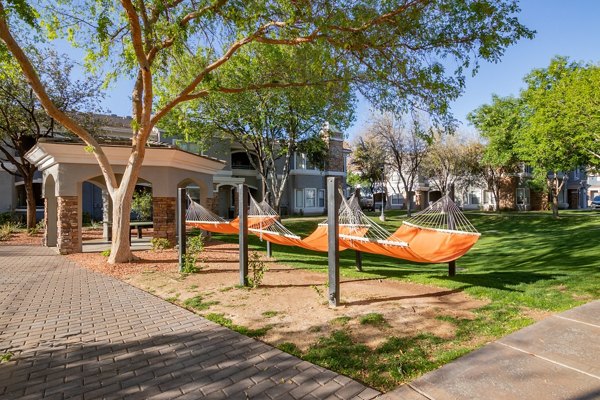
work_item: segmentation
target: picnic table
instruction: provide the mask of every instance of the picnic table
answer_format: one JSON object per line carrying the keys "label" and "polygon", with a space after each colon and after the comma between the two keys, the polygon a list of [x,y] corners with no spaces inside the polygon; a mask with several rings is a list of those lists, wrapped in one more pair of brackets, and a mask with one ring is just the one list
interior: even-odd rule
{"label": "picnic table", "polygon": [[[137,239],[141,239],[143,235],[143,228],[153,228],[153,221],[130,221],[130,242],[131,240],[131,230],[136,228],[137,234]],[[107,228],[107,240],[112,240],[112,230]],[[109,228],[112,224],[112,222],[108,221],[103,221]]]}

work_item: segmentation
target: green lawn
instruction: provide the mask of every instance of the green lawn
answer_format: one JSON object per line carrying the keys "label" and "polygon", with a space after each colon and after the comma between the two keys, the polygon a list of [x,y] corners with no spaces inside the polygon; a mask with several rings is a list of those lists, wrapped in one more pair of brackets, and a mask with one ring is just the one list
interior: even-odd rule
{"label": "green lawn", "polygon": [[[340,257],[342,276],[367,278],[380,277],[423,283],[465,292],[474,297],[490,300],[489,304],[477,310],[475,319],[458,319],[448,316],[438,317],[457,326],[454,339],[442,339],[426,332],[411,338],[391,338],[373,352],[356,343],[342,330],[322,339],[306,352],[302,353],[291,344],[285,344],[282,348],[303,358],[361,380],[384,391],[412,379],[473,349],[481,338],[492,340],[532,323],[531,313],[540,310],[559,312],[600,297],[600,214],[593,212],[567,212],[554,220],[549,213],[512,213],[498,214],[467,213],[469,219],[483,235],[470,252],[457,261],[458,272],[455,277],[447,277],[447,264],[421,265],[386,257],[368,254],[363,255],[363,272],[355,271],[354,251],[344,251]],[[326,254],[311,252],[303,249],[273,245],[273,255],[278,262],[296,267],[326,272],[327,264]],[[309,234],[324,217],[286,218],[283,223],[292,231],[304,237]],[[403,213],[389,211],[384,226],[392,232],[401,224]],[[250,240],[252,250],[263,250],[266,244],[253,235]],[[231,242],[238,241],[237,236],[214,235],[216,239]],[[380,224],[376,215],[371,217]]]}

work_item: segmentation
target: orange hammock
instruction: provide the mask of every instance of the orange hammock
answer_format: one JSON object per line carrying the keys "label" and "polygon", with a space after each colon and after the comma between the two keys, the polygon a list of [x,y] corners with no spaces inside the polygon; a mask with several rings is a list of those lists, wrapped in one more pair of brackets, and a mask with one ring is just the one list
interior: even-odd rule
{"label": "orange hammock", "polygon": [[[230,222],[224,221],[209,222],[205,221],[186,221],[186,226],[192,227],[215,233],[228,234],[239,234],[239,218],[236,218]],[[278,219],[273,216],[248,216],[248,225],[249,229],[256,229],[265,228],[273,224]]]}
{"label": "orange hammock", "polygon": [[[308,237],[301,239],[296,236],[287,235],[266,231],[253,231],[252,233],[272,243],[281,245],[301,247],[310,250],[324,252],[328,251],[328,225],[320,224]],[[349,234],[359,237],[363,236],[367,233],[367,228],[356,228],[348,226],[340,225],[339,228],[340,235]],[[349,246],[345,245],[340,239],[340,251],[346,250]]]}

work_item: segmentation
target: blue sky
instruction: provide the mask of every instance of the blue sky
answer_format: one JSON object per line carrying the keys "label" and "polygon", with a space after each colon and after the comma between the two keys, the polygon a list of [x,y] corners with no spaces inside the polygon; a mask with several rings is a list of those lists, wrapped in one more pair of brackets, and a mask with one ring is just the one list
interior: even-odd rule
{"label": "blue sky", "polygon": [[[503,95],[517,94],[522,86],[522,78],[533,68],[547,67],[552,57],[559,55],[567,56],[574,60],[594,62],[600,62],[600,0],[524,0],[520,1],[522,11],[519,17],[522,23],[529,28],[538,31],[533,40],[523,40],[507,49],[501,61],[495,64],[482,63],[478,74],[474,77],[468,77],[464,93],[452,106],[453,115],[462,123],[462,129],[466,131],[474,130],[466,124],[466,115],[481,104],[489,102],[493,93]],[[122,79],[110,87],[103,105],[116,115],[130,115],[131,107],[129,97],[132,87],[128,80]],[[350,138],[360,132],[370,117],[370,105],[364,100],[358,103],[356,123],[346,132]]]}
{"label": "blue sky", "polygon": [[[466,121],[466,115],[480,105],[489,102],[493,93],[504,96],[513,94],[517,95],[523,86],[523,78],[531,69],[546,67],[553,56],[560,55],[567,56],[573,60],[595,62],[600,62],[600,0],[521,0],[520,21],[529,28],[538,32],[533,40],[523,40],[508,48],[498,64],[482,63],[479,72],[475,77],[467,79],[464,93],[452,106],[453,115],[462,123],[462,131],[473,131]],[[362,101],[357,110],[357,120],[354,125],[348,132],[350,138],[359,133],[370,117],[369,104]]]}

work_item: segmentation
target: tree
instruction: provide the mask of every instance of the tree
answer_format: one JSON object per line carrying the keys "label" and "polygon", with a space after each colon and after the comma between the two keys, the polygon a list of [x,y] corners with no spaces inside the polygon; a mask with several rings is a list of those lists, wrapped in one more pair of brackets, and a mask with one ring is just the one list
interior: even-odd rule
{"label": "tree", "polygon": [[[586,130],[576,129],[577,121],[570,121],[573,117],[577,118],[572,112],[574,108],[571,85],[573,77],[578,74],[581,64],[569,63],[567,59],[558,57],[552,60],[548,68],[535,69],[525,77],[526,87],[521,94],[525,107],[525,117],[518,141],[518,153],[521,159],[533,168],[535,182],[545,183],[552,200],[553,217],[558,217],[558,197],[568,178],[566,172],[585,164],[590,160],[590,150],[595,149],[593,137],[597,133]],[[579,118],[587,118],[583,114]],[[593,146],[587,149],[587,145]]]}
{"label": "tree", "polygon": [[328,85],[323,88],[308,87],[302,88],[291,88],[267,92],[247,92],[231,95],[218,95],[197,102],[185,110],[186,117],[182,118],[177,113],[173,113],[175,120],[170,128],[175,133],[184,127],[190,140],[206,140],[216,133],[220,138],[228,139],[240,144],[247,154],[251,164],[262,178],[263,194],[274,209],[278,210],[287,184],[291,166],[291,161],[295,152],[306,154],[309,163],[324,169],[328,151],[326,140],[329,128],[324,126],[324,122],[332,123],[338,129],[344,129],[352,119],[352,96],[347,86],[335,85]]}
{"label": "tree", "polygon": [[358,137],[354,145],[351,160],[351,164],[361,181],[367,182],[370,193],[374,195],[378,187],[384,190],[385,186],[385,151],[379,140],[372,133],[368,133],[362,137]]}
{"label": "tree", "polygon": [[[400,180],[398,182],[398,192],[405,191],[407,200],[407,216],[411,217],[411,208],[413,201],[415,183],[418,178],[419,170],[426,153],[428,144],[427,137],[427,133],[421,121],[416,117],[409,121],[409,127],[405,126],[401,120],[390,113],[386,113],[375,118],[372,124],[371,129],[375,136],[382,140],[388,163],[390,172],[398,174]],[[400,181],[402,182],[402,187],[400,187]]]}
{"label": "tree", "polygon": [[445,195],[450,188],[458,184],[461,188],[465,188],[473,184],[472,177],[473,166],[475,153],[468,144],[463,143],[462,139],[456,134],[444,134],[440,131],[434,133],[432,143],[422,164],[422,170],[424,175],[428,177],[430,185]]}
{"label": "tree", "polygon": [[[26,223],[28,228],[33,228],[36,224],[36,202],[33,184],[36,167],[23,156],[42,138],[53,137],[61,128],[52,117],[48,116],[21,73],[14,59],[0,59],[0,151],[6,160],[0,159],[0,167],[10,174],[22,177],[27,200],[27,214]],[[100,82],[90,77],[83,80],[72,81],[71,74],[74,64],[69,58],[52,51],[44,51],[43,56],[40,51],[32,50],[32,56],[39,68],[39,75],[51,99],[58,109],[85,125],[90,126],[87,113],[98,111],[98,102],[100,98]],[[15,169],[8,168],[6,163],[14,165]]]}
{"label": "tree", "polygon": [[482,149],[480,163],[480,173],[492,193],[498,212],[500,203],[500,192],[503,178],[509,174],[515,172],[520,161],[517,151],[517,141],[524,122],[524,115],[523,102],[520,98],[510,97],[500,97],[493,94],[491,104],[485,104],[468,114],[467,118],[476,128],[482,137],[486,140],[486,144]]}
{"label": "tree", "polygon": [[[191,100],[208,97],[218,93],[228,94],[254,90],[314,85],[334,81],[352,81],[354,87],[377,104],[391,103],[394,98],[396,108],[420,107],[439,115],[446,115],[449,101],[459,96],[464,84],[464,70],[477,66],[478,58],[497,62],[506,47],[523,37],[532,37],[533,33],[522,25],[515,16],[519,10],[516,0],[500,0],[493,3],[481,0],[391,1],[362,0],[350,3],[335,0],[266,2],[262,1],[230,2],[226,0],[174,1],[122,0],[118,3],[95,0],[50,2],[36,10],[26,0],[0,0],[0,53],[14,57],[34,92],[49,115],[83,140],[93,152],[103,174],[108,192],[113,202],[113,239],[109,263],[122,262],[133,258],[128,241],[131,199],[145,154],[145,146],[153,127],[175,108]],[[15,40],[15,34],[34,30],[35,34],[18,37],[63,36],[86,50],[87,65],[96,72],[105,71],[107,80],[119,75],[132,76],[134,80],[131,99],[133,117],[131,152],[124,174],[119,182],[102,148],[89,132],[54,104],[22,44]],[[256,58],[249,49],[285,47],[312,66],[325,65],[337,68],[311,69],[310,75],[295,81],[283,81],[278,78],[276,58]],[[244,49],[247,60],[257,66],[255,74],[239,76],[234,86],[226,86],[221,81],[222,75],[237,76],[233,64]],[[440,60],[452,59],[455,70],[447,72]],[[154,90],[163,86],[169,87],[159,99]],[[331,77],[321,73],[331,71]]]}

